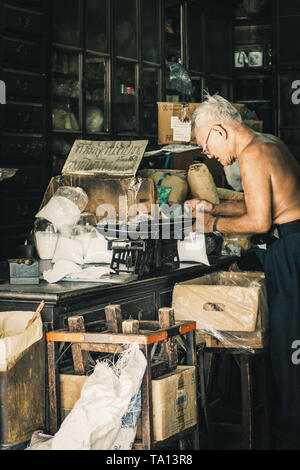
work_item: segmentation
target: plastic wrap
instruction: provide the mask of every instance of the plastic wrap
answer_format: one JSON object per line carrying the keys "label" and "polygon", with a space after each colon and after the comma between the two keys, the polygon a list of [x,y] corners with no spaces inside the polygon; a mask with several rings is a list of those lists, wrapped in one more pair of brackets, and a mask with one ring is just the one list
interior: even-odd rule
{"label": "plastic wrap", "polygon": [[166,64],[170,72],[169,76],[170,86],[171,89],[174,89],[184,95],[193,95],[193,86],[191,80],[187,71],[183,68],[181,64],[174,62],[166,61]]}
{"label": "plastic wrap", "polygon": [[19,169],[7,168],[0,168],[0,181],[2,181],[9,178],[13,177],[18,170]]}
{"label": "plastic wrap", "polygon": [[[123,178],[111,177],[105,177],[94,175],[73,175],[62,175],[52,178],[45,193],[41,206],[41,209],[47,204],[58,188],[65,186],[80,187],[85,191],[88,197],[88,203],[85,210],[97,216],[97,222],[99,222],[105,217],[112,218],[116,217],[118,221],[127,219],[130,212],[130,207],[135,204],[142,206],[149,215],[151,212],[151,205],[157,203],[158,199],[157,192],[154,182],[150,178],[130,177]],[[110,214],[108,208],[114,213]]]}
{"label": "plastic wrap", "polygon": [[70,227],[76,224],[82,212],[88,203],[88,197],[84,190],[79,187],[64,186],[59,188],[58,188],[54,195],[50,199],[39,211],[36,215],[36,217],[45,219],[51,222],[55,227],[55,228],[63,233]]}
{"label": "plastic wrap", "polygon": [[267,341],[268,323],[268,310],[267,297],[264,274],[259,272],[217,272],[202,277],[174,285],[172,305],[174,309],[176,320],[196,321],[198,342],[206,342],[208,347],[219,347],[241,349],[253,352],[255,349],[264,347]]}
{"label": "plastic wrap", "polygon": [[223,238],[222,255],[236,255],[240,256],[243,251],[249,251],[253,246],[251,239],[253,234],[224,233]]}

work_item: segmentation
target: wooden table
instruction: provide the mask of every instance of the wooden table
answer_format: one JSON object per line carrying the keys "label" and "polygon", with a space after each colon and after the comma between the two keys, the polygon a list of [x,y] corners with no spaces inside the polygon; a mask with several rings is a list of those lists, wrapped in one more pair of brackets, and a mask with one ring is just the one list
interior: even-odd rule
{"label": "wooden table", "polygon": [[74,282],[59,282],[51,285],[44,281],[37,285],[10,285],[8,281],[0,285],[0,311],[21,310],[34,311],[42,300],[46,301],[42,314],[44,326],[46,331],[67,327],[67,318],[74,315],[83,315],[86,321],[90,322],[105,318],[104,308],[109,304],[121,304],[124,319],[130,318],[141,320],[157,320],[158,308],[171,306],[173,288],[176,283],[181,282],[201,276],[213,271],[227,270],[231,264],[237,261],[238,257],[221,257],[219,258],[210,258],[210,265],[182,263],[177,270],[124,284],[109,284]]}

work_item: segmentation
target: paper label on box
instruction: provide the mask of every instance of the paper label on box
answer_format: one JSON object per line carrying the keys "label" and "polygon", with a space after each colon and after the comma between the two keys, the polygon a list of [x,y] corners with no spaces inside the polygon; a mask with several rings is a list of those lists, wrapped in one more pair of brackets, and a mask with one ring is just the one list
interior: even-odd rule
{"label": "paper label on box", "polygon": [[171,120],[171,127],[173,130],[173,139],[176,141],[190,142],[191,138],[191,124],[190,122],[184,123],[180,121],[178,117],[172,117]]}

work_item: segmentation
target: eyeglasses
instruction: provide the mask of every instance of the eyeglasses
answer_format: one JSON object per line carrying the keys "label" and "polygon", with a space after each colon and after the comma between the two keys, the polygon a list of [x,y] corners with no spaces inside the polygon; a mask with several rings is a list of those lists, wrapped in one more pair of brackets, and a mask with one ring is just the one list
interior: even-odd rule
{"label": "eyeglasses", "polygon": [[[208,134],[205,142],[202,149],[202,153],[206,154],[206,155],[210,156],[212,155],[207,149],[207,145],[211,132],[213,129],[215,125],[213,125],[210,130]],[[217,124],[220,126],[221,126],[221,124]]]}

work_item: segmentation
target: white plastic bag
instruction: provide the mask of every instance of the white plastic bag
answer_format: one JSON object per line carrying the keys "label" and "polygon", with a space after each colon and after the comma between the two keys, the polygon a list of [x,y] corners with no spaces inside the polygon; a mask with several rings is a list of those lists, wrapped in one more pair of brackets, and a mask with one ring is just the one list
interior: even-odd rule
{"label": "white plastic bag", "polygon": [[87,249],[87,253],[84,259],[84,264],[97,263],[103,263],[110,264],[112,257],[112,250],[108,250],[108,243],[104,236],[98,233],[96,238],[91,238]]}
{"label": "white plastic bag", "polygon": [[97,363],[93,373],[86,381],[83,386],[80,397],[62,424],[59,430],[52,439],[51,450],[130,450],[135,439],[137,422],[141,409],[139,392],[146,367],[146,359],[136,343],[125,351],[113,367],[104,362]]}
{"label": "white plastic bag", "polygon": [[43,328],[40,314],[26,330],[29,321],[33,316],[35,312],[21,311],[10,311],[8,312],[0,312],[0,370],[1,372],[9,370],[14,365],[25,350],[33,344],[41,339],[43,335]]}
{"label": "white plastic bag", "polygon": [[58,239],[52,262],[55,263],[59,261],[69,261],[78,264],[83,264],[83,246],[81,242],[77,240],[65,237],[60,235]]}
{"label": "white plastic bag", "polygon": [[205,239],[205,234],[198,232],[191,232],[187,235],[186,235],[183,241],[178,241],[178,254],[180,262],[195,262],[202,263],[206,265],[210,265],[207,256],[206,246]]}

